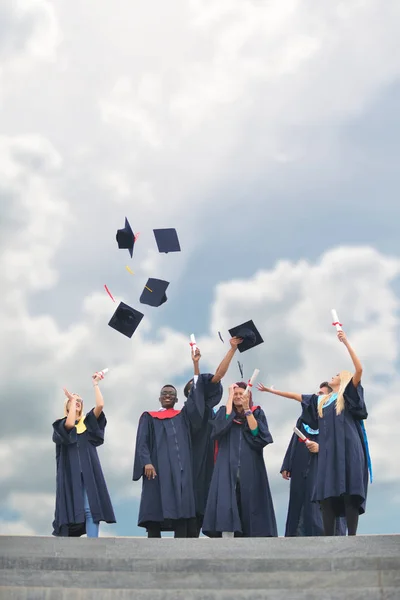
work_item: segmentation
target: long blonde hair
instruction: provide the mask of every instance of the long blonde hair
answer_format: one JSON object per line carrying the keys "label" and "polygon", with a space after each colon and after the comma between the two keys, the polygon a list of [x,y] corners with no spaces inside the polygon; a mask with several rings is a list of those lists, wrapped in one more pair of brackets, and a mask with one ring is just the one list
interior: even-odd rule
{"label": "long blonde hair", "polygon": [[[340,380],[340,384],[339,388],[337,392],[336,407],[336,415],[340,415],[344,408],[344,392],[347,386],[351,380],[353,376],[351,372],[344,370],[339,373]],[[336,392],[331,392],[331,393],[320,397],[318,404],[318,414],[321,419],[323,416],[323,407],[332,396]]]}

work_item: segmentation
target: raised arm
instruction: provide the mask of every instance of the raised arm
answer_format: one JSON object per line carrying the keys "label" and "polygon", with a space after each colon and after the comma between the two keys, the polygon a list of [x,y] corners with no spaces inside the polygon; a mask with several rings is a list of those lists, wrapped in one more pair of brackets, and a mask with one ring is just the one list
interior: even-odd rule
{"label": "raised arm", "polygon": [[279,396],[295,400],[299,402],[303,401],[302,400],[302,395],[300,394],[295,393],[291,392],[285,392],[269,388],[260,383],[256,385],[259,391],[271,393]]}
{"label": "raised arm", "polygon": [[105,377],[101,374],[96,372],[92,377],[94,390],[95,390],[95,407],[93,413],[98,420],[104,408],[104,400],[101,391],[99,387],[99,381]]}
{"label": "raised arm", "polygon": [[221,362],[217,368],[213,377],[211,381],[213,383],[219,383],[226,374],[230,365],[230,364],[239,344],[244,340],[240,338],[235,337],[230,340],[230,348],[226,355]]}
{"label": "raised arm", "polygon": [[76,415],[77,409],[76,402],[76,398],[73,394],[69,393],[65,387],[64,392],[69,401],[69,408],[67,417],[64,425],[65,429],[69,431],[75,427]]}
{"label": "raised arm", "polygon": [[346,334],[342,331],[338,331],[338,338],[346,347],[352,360],[355,370],[352,380],[355,387],[357,387],[361,381],[363,370],[361,363],[359,359],[354,350],[347,339]]}

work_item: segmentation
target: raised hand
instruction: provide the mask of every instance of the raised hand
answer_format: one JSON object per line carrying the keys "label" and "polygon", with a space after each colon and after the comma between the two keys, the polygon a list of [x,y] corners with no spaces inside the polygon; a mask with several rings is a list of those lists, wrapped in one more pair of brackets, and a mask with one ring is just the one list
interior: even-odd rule
{"label": "raised hand", "polygon": [[243,339],[242,338],[234,337],[232,338],[231,338],[229,342],[231,347],[231,348],[236,349],[238,345],[242,343],[243,341]]}
{"label": "raised hand", "polygon": [[67,399],[71,401],[72,400],[74,399],[74,395],[69,392],[66,388],[63,388],[64,393]]}
{"label": "raised hand", "polygon": [[156,470],[152,464],[146,464],[144,468],[144,473],[148,480],[153,479],[157,476]]}
{"label": "raised hand", "polygon": [[249,402],[250,400],[249,395],[250,394],[246,393],[242,395],[241,400],[242,408],[244,411],[249,410]]}
{"label": "raised hand", "polygon": [[266,387],[266,386],[261,383],[258,383],[257,386],[256,385],[258,391],[265,392],[273,393],[274,390],[271,388]]}
{"label": "raised hand", "polygon": [[234,383],[229,386],[229,396],[233,396],[234,393],[236,388],[238,387],[236,383]]}
{"label": "raised hand", "polygon": [[93,383],[95,384],[104,379],[104,375],[102,373],[96,372],[92,377]]}
{"label": "raised hand", "polygon": [[348,342],[347,337],[344,331],[339,331],[337,334],[337,336],[340,342],[344,343],[346,345]]}
{"label": "raised hand", "polygon": [[192,359],[194,363],[198,363],[201,357],[200,349],[197,347],[194,353],[192,351]]}

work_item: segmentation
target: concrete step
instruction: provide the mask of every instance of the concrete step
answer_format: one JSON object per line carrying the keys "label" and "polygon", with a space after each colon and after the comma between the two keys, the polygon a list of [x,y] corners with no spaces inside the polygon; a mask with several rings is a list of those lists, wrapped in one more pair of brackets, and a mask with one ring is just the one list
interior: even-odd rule
{"label": "concrete step", "polygon": [[215,590],[211,591],[197,590],[161,590],[157,589],[121,590],[116,588],[98,589],[33,588],[0,587],[0,600],[399,600],[399,590],[394,589],[384,590],[380,588],[347,588],[334,590],[330,589],[306,590],[288,590],[284,588],[277,590]]}
{"label": "concrete step", "polygon": [[266,598],[273,600],[400,600],[400,536],[373,536],[317,538],[188,539],[104,538],[98,539],[8,536],[0,536],[0,600],[124,600],[132,598],[136,600],[257,600]]}

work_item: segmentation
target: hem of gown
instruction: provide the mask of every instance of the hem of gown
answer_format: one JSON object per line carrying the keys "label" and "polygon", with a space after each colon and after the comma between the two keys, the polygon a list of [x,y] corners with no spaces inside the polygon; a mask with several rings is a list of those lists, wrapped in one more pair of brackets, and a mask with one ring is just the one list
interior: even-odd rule
{"label": "hem of gown", "polygon": [[175,531],[176,525],[179,521],[186,520],[196,519],[196,516],[192,516],[190,517],[183,517],[176,519],[166,519],[160,520],[148,519],[142,520],[138,522],[138,526],[146,529],[150,526],[159,525],[160,527],[160,531],[171,532]]}
{"label": "hem of gown", "polygon": [[[346,494],[342,494],[339,496],[326,496],[321,499],[317,499],[313,498],[311,501],[315,503],[320,503],[325,500],[332,499],[337,500],[334,503],[334,510],[336,518],[345,517],[344,498]],[[353,499],[357,499],[359,515],[364,515],[365,511],[366,498],[357,494],[347,494]]]}

